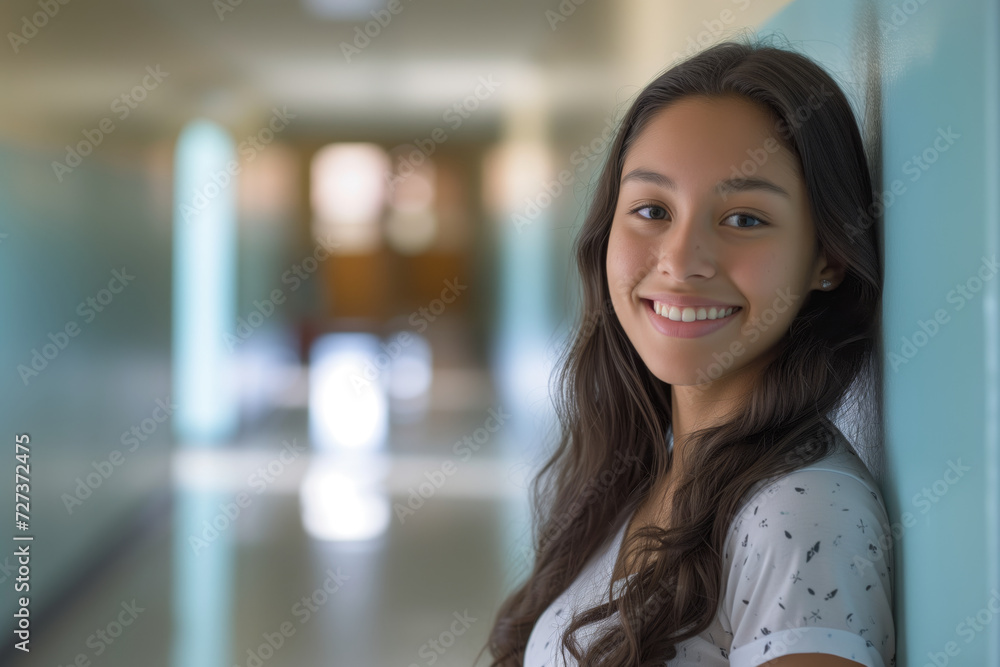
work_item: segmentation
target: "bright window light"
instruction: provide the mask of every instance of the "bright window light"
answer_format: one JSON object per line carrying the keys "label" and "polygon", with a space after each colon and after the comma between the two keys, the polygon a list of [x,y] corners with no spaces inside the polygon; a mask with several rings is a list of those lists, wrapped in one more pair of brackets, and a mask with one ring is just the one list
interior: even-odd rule
{"label": "bright window light", "polygon": [[378,145],[366,143],[339,143],[326,146],[317,152],[311,163],[311,202],[313,209],[313,231],[316,239],[341,244],[334,251],[340,253],[371,252],[380,244],[380,218],[386,202],[387,178],[390,167],[388,155]]}

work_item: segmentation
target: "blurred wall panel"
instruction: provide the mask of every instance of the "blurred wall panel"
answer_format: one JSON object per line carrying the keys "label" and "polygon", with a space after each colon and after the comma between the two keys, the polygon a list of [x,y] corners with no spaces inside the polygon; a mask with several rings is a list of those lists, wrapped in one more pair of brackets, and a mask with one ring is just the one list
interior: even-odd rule
{"label": "blurred wall panel", "polygon": [[393,285],[389,275],[389,252],[383,249],[377,252],[354,255],[334,255],[324,266],[330,300],[330,316],[340,318],[361,318],[381,322],[390,311],[390,304],[386,301],[392,298]]}
{"label": "blurred wall panel", "polygon": [[[302,267],[304,260],[314,261],[317,247],[298,252],[296,231],[301,217],[300,202],[301,172],[298,152],[293,147],[277,142],[244,163],[239,180],[237,319],[228,326],[229,340],[236,353],[240,386],[241,428],[247,429],[258,420],[266,417],[271,407],[277,403],[296,403],[290,388],[295,379],[300,361],[299,339],[301,334],[298,326],[302,313],[310,303],[308,277]],[[296,271],[307,277],[302,281]]]}
{"label": "blurred wall panel", "polygon": [[[14,457],[14,434],[30,434],[30,528],[20,534],[37,536],[31,544],[31,614],[35,617],[52,610],[54,601],[92,565],[105,559],[152,500],[169,488],[169,421],[174,409],[170,384],[170,217],[157,193],[162,187],[141,157],[112,164],[97,153],[82,157],[70,171],[54,170],[53,161],[67,163],[66,151],[43,152],[24,145],[0,144],[0,277],[5,325],[1,328],[0,421],[5,426],[5,456]],[[0,601],[5,636],[11,637],[15,596],[4,594]],[[0,584],[12,591],[12,549],[0,558]],[[0,494],[10,502],[14,496],[14,475],[0,478]],[[4,468],[13,472],[12,459]]]}
{"label": "blurred wall panel", "polygon": [[474,185],[466,161],[474,161],[481,153],[479,146],[473,146],[451,158],[434,155],[440,164],[435,181],[439,193],[426,214],[434,218],[434,233],[428,245],[411,252],[392,243],[387,226],[394,212],[387,206],[380,221],[379,247],[369,252],[334,254],[323,265],[326,318],[356,318],[382,324],[395,317],[403,317],[404,326],[420,332],[439,315],[443,302],[450,316],[468,311],[472,306],[468,297],[469,266],[475,264],[473,241],[474,229],[480,225],[479,214],[470,207],[467,190]]}

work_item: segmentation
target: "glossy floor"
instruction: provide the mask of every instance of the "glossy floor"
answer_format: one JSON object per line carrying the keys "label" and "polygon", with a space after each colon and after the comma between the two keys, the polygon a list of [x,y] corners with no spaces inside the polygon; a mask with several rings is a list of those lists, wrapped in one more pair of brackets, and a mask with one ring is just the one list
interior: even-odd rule
{"label": "glossy floor", "polygon": [[[377,538],[355,543],[319,540],[304,528],[301,485],[311,467],[322,457],[315,452],[304,453],[260,493],[247,492],[245,507],[215,535],[190,514],[194,506],[210,507],[218,514],[219,504],[234,499],[239,486],[216,484],[222,477],[208,475],[209,483],[192,484],[191,466],[208,465],[207,458],[194,463],[182,451],[175,455],[176,483],[171,508],[109,568],[66,605],[36,639],[30,656],[16,656],[17,665],[191,666],[204,665],[262,667],[319,665],[361,667],[429,665],[472,665],[487,636],[502,595],[529,566],[526,471],[538,462],[510,444],[511,435],[502,428],[465,460],[455,454],[455,444],[481,427],[492,404],[488,399],[481,406],[430,412],[425,420],[393,427],[382,457],[386,465],[385,488],[393,509],[387,528]],[[229,469],[232,478],[246,480],[261,463],[277,458],[283,441],[309,442],[306,412],[292,408],[278,415],[267,428],[255,430],[253,437],[214,454],[216,469]],[[422,504],[412,493],[449,460],[453,466],[438,487],[423,486]],[[413,512],[400,511],[412,497]]]}

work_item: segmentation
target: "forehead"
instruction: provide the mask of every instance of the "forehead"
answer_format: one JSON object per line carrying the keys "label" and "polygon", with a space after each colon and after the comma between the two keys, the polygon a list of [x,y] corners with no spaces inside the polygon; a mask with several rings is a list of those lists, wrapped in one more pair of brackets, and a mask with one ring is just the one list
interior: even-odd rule
{"label": "forehead", "polygon": [[639,166],[660,171],[678,181],[705,178],[711,181],[711,185],[725,178],[764,176],[794,188],[801,184],[801,168],[797,157],[782,144],[776,118],[769,110],[747,99],[735,96],[721,97],[689,96],[674,102],[654,114],[636,137],[625,157],[622,175]]}

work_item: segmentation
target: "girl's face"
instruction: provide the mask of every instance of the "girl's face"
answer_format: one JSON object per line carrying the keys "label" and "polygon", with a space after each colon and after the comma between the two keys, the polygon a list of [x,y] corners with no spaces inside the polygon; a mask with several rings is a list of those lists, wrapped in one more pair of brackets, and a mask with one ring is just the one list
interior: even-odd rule
{"label": "girl's face", "polygon": [[[767,361],[812,289],[819,289],[822,278],[838,281],[819,249],[797,158],[779,143],[776,124],[767,111],[740,97],[710,98],[700,96],[681,98],[656,114],[637,137],[625,159],[617,204],[610,232],[606,264],[610,294],[617,317],[639,355],[656,378],[673,385],[696,385],[760,368]],[[726,306],[737,310],[713,322],[707,319]],[[669,309],[656,313],[662,302]]]}

